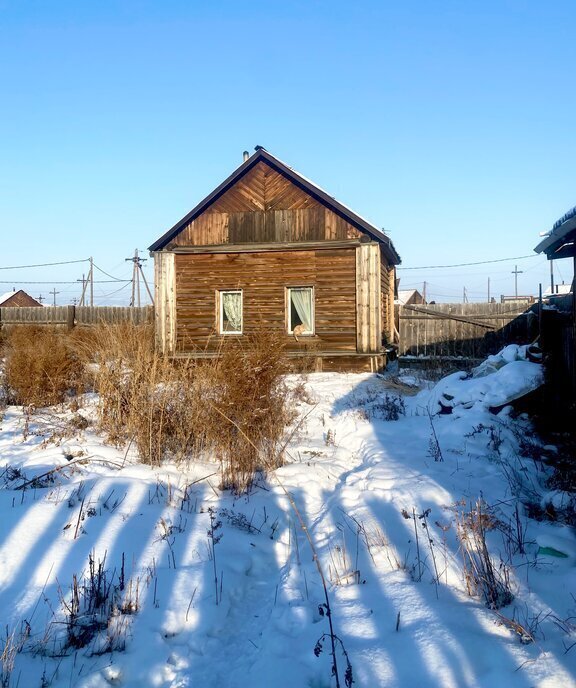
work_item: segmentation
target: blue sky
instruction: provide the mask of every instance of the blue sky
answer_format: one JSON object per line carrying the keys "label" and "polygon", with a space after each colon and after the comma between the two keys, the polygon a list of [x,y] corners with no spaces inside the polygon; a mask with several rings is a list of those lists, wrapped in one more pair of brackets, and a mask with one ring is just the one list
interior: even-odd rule
{"label": "blue sky", "polygon": [[[489,276],[493,295],[514,293],[514,264],[524,271],[518,278],[519,293],[537,293],[539,282],[549,285],[549,266],[542,256],[466,268],[411,270],[406,268],[493,260],[531,255],[541,233],[575,203],[576,97],[574,86],[576,5],[573,1],[529,2],[501,0],[376,2],[170,1],[81,2],[50,0],[0,0],[0,226],[1,230],[0,267],[94,257],[95,263],[115,277],[130,278],[131,265],[124,260],[137,248],[144,250],[240,164],[242,151],[260,144],[390,234],[403,260],[399,274],[402,288],[428,283],[429,299],[460,300],[465,286],[470,300],[486,299]],[[86,270],[86,263],[44,269],[0,270],[0,293],[15,286],[46,295],[53,285],[25,285],[25,281],[76,281]],[[108,297],[123,284],[101,283],[96,290],[98,301],[128,302],[130,288]],[[66,303],[80,291],[78,284],[58,285],[58,303]],[[566,260],[555,263],[557,279],[572,280],[572,264]]]}

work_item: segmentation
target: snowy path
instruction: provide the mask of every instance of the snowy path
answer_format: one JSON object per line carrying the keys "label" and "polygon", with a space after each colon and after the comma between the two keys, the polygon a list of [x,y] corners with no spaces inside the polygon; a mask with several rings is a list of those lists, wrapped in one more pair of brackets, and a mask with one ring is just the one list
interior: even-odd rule
{"label": "snowy path", "polygon": [[[313,652],[316,642],[329,626],[319,610],[325,598],[308,544],[282,488],[272,475],[248,496],[237,498],[217,490],[211,464],[153,470],[136,464],[132,456],[121,470],[123,454],[103,445],[101,438],[89,433],[59,447],[34,434],[25,435],[22,411],[12,408],[4,415],[0,435],[0,472],[22,470],[28,479],[55,466],[67,466],[63,450],[78,449],[112,463],[68,465],[52,482],[36,489],[16,490],[24,478],[4,472],[0,500],[0,619],[14,631],[28,621],[31,631],[16,659],[10,686],[39,686],[42,674],[52,686],[199,688],[331,687],[328,644],[319,658]],[[503,521],[511,516],[516,501],[484,434],[473,429],[495,420],[480,410],[433,419],[444,461],[435,461],[430,446],[431,422],[425,412],[426,397],[405,398],[406,414],[395,421],[383,421],[378,415],[386,384],[375,376],[311,375],[308,386],[314,404],[303,404],[302,413],[309,415],[290,445],[288,463],[277,471],[277,478],[294,499],[313,538],[328,584],[335,628],[349,654],[356,686],[519,687],[576,686],[576,651],[564,652],[576,639],[574,590],[576,560],[569,547],[566,559],[541,556],[536,540],[574,543],[572,532],[562,525],[526,520],[526,554],[514,554],[510,564],[515,601],[501,612],[534,627],[535,642],[524,646],[478,598],[467,596],[454,519],[482,495]],[[127,578],[138,582],[138,613],[124,617],[114,653],[94,654],[94,645],[54,657],[55,635],[63,633],[62,598],[66,598],[74,575],[81,576],[91,553],[117,580],[124,557]],[[215,545],[217,585],[209,535],[211,507],[218,522]],[[520,466],[533,485],[544,481],[531,461]],[[503,553],[502,536],[497,529],[488,533],[493,551]],[[419,516],[426,512],[429,538]],[[506,437],[505,451],[512,451],[513,442]]]}

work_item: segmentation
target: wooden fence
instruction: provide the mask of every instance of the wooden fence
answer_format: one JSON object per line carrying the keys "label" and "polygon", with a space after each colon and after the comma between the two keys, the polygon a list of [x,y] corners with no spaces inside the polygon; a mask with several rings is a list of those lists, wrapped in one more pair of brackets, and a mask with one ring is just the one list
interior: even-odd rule
{"label": "wooden fence", "polygon": [[538,335],[538,321],[537,306],[530,308],[525,305],[506,303],[477,303],[475,304],[429,304],[400,306],[396,306],[396,321],[399,334],[399,355],[480,358],[496,352],[508,343],[528,343]]}
{"label": "wooden fence", "polygon": [[138,307],[86,306],[72,306],[38,307],[6,307],[0,308],[0,327],[14,325],[40,325],[65,326],[71,329],[77,326],[89,326],[98,324],[102,322],[109,323],[130,322],[137,324],[153,322],[154,311],[152,306]]}

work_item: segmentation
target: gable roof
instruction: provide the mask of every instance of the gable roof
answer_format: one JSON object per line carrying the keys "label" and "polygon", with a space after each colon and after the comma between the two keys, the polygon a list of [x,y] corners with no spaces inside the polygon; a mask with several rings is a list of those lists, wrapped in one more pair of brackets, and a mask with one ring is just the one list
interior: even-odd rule
{"label": "gable roof", "polygon": [[574,207],[563,216],[554,224],[552,229],[544,239],[535,247],[534,251],[538,253],[545,252],[549,260],[566,257],[570,257],[576,255],[576,207]]}
{"label": "gable roof", "polygon": [[17,301],[19,300],[18,306],[32,306],[33,304],[37,306],[41,306],[42,304],[28,294],[28,293],[21,289],[17,290],[13,290],[0,295],[0,307],[5,306],[8,301],[15,297]]}
{"label": "gable roof", "polygon": [[367,234],[381,244],[384,252],[391,263],[396,264],[400,263],[400,257],[396,251],[392,242],[387,235],[316,185],[271,154],[262,147],[258,147],[255,153],[240,165],[233,173],[169,230],[149,247],[149,251],[159,251],[166,247],[175,236],[187,225],[202,213],[254,167],[260,162],[263,162],[278,172],[294,184],[361,231]]}
{"label": "gable roof", "polygon": [[398,295],[395,300],[395,304],[402,305],[406,305],[414,296],[417,300],[417,303],[423,303],[423,298],[419,291],[415,289],[411,289],[407,290],[398,290]]}

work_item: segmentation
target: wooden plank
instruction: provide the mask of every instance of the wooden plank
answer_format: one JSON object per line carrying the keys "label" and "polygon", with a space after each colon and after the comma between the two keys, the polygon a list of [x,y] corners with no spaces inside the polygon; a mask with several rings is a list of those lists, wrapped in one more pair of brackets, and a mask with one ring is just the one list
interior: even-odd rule
{"label": "wooden plank", "polygon": [[351,240],[318,242],[314,241],[286,242],[271,243],[230,244],[222,245],[192,246],[181,246],[175,247],[170,251],[178,255],[193,254],[212,254],[245,253],[253,253],[272,252],[277,251],[284,252],[288,250],[293,251],[327,250],[356,247],[360,245],[360,241],[356,239]]}
{"label": "wooden plank", "polygon": [[149,306],[139,308],[127,307],[93,306],[73,306],[44,307],[0,308],[0,325],[39,325],[66,326],[70,329],[76,326],[85,326],[94,325],[104,322],[114,323],[130,321],[138,324],[153,321],[153,307]]}
{"label": "wooden plank", "polygon": [[462,322],[486,329],[495,329],[495,325],[478,322],[470,318],[455,315],[438,313],[438,312],[419,306],[408,305],[404,307],[408,310],[416,312],[423,313],[442,320],[453,320]]}
{"label": "wooden plank", "polygon": [[379,246],[375,244],[362,244],[356,248],[356,311],[357,349],[358,353],[374,353],[380,351],[381,347],[380,340],[380,282],[379,259]]}
{"label": "wooden plank", "polygon": [[[174,246],[209,246],[245,242],[285,242],[286,232],[279,232],[281,239],[277,238],[275,230],[277,219],[275,213],[282,211],[291,241],[325,241],[359,239],[364,234],[338,214],[329,209],[322,203],[262,161],[209,206],[203,213],[187,224],[169,244],[168,249]],[[264,213],[264,218],[259,217],[259,213]]]}
{"label": "wooden plank", "polygon": [[163,353],[172,354],[175,350],[176,328],[176,313],[175,298],[176,294],[175,273],[175,257],[173,253],[161,251],[154,253],[155,283],[155,332],[157,345]]}
{"label": "wooden plank", "polygon": [[423,306],[410,306],[398,307],[397,313],[401,335],[400,355],[411,354],[423,354],[435,356],[461,356],[474,357],[494,353],[507,343],[514,341],[528,341],[530,334],[528,318],[523,315],[525,311],[517,308],[511,309],[508,304],[439,304]]}

